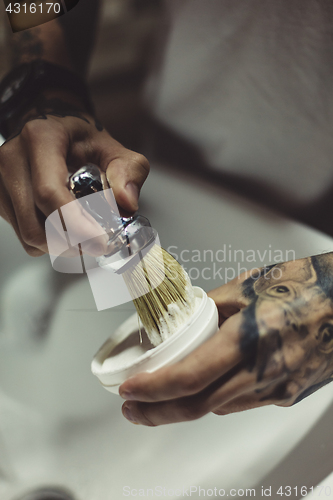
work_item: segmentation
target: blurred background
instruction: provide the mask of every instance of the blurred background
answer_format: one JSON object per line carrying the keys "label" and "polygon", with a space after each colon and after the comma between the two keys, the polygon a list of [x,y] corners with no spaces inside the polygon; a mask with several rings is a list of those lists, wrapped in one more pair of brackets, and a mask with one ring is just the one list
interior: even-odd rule
{"label": "blurred background", "polygon": [[142,87],[153,57],[155,42],[163,22],[163,9],[161,0],[103,0],[100,18],[101,22],[97,35],[95,48],[90,68],[89,80],[93,94],[97,115],[112,135],[129,148],[139,149],[139,140],[138,136],[142,117],[141,95]]}

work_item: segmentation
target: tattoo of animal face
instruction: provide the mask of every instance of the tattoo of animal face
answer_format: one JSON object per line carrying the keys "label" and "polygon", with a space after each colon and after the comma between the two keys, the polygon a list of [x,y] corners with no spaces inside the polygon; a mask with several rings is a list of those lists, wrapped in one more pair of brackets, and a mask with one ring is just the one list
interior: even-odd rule
{"label": "tattoo of animal face", "polygon": [[247,360],[247,369],[256,373],[257,384],[261,387],[256,391],[262,395],[260,400],[287,401],[297,402],[332,380],[333,368],[333,254],[326,254],[315,257],[279,264],[264,268],[255,276],[247,279],[243,284],[243,295],[250,300],[249,306],[243,310],[242,328],[240,348]]}

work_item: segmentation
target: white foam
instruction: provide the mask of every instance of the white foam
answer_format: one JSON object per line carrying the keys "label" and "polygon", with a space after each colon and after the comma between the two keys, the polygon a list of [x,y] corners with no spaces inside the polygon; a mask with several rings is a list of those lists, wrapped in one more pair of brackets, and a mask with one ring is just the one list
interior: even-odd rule
{"label": "white foam", "polygon": [[174,303],[169,305],[168,310],[169,318],[167,322],[162,318],[160,332],[154,331],[154,338],[158,339],[158,344],[155,345],[149,341],[143,327],[141,327],[143,335],[143,342],[140,343],[139,331],[131,332],[128,338],[123,341],[119,352],[112,352],[103,362],[103,372],[112,372],[125,369],[134,364],[138,359],[147,354],[164,341],[169,339],[173,335],[183,326],[190,322],[195,312],[199,307],[203,297],[196,297],[192,288],[188,291],[190,299],[186,308],[181,304]]}
{"label": "white foam", "polygon": [[168,311],[165,315],[160,318],[160,324],[159,333],[162,343],[169,338],[179,330],[185,323],[189,321],[191,317],[199,305],[200,299],[195,297],[191,289],[192,295],[186,306],[179,302],[173,303],[168,305]]}

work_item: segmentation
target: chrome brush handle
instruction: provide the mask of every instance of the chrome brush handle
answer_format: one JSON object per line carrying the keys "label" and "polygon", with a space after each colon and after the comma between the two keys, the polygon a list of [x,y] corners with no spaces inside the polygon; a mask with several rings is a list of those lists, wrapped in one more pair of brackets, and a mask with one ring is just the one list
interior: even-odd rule
{"label": "chrome brush handle", "polygon": [[[104,256],[97,259],[99,265],[107,267],[117,273],[121,273],[134,264],[133,259],[138,260],[143,257],[141,252],[151,247],[155,240],[155,235],[148,219],[140,215],[127,218],[120,217],[112,208],[105,197],[103,191],[103,185],[99,168],[92,164],[87,164],[69,177],[69,189],[77,199],[81,199],[81,203],[83,207],[103,228],[109,236],[109,240],[107,244],[108,250]],[[98,199],[89,198],[89,194],[100,193]]]}
{"label": "chrome brush handle", "polygon": [[[112,208],[105,198],[103,191],[103,185],[99,168],[92,164],[87,164],[69,177],[69,188],[76,198],[82,200],[81,203],[84,209],[108,232],[112,231],[114,233],[123,229],[124,223],[124,219],[119,216]],[[82,199],[88,196],[98,192],[102,193],[98,200],[98,209],[92,205],[92,199]]]}

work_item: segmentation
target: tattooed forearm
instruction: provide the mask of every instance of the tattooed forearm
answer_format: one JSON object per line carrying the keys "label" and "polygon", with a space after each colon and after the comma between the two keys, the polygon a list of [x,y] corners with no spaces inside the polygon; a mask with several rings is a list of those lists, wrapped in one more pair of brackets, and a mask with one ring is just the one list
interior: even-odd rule
{"label": "tattooed forearm", "polygon": [[332,380],[333,372],[333,253],[281,264],[264,269],[256,276],[248,278],[243,284],[243,295],[250,300],[250,304],[243,312],[243,317],[240,348],[245,356],[249,359],[248,371],[255,370],[257,383],[261,386],[256,391],[260,395],[260,401],[276,401],[296,403],[319,388]]}
{"label": "tattooed forearm", "polygon": [[93,47],[98,19],[100,0],[80,0],[79,4],[71,11],[55,20],[49,22],[38,27],[29,29],[18,33],[12,33],[8,24],[6,27],[6,43],[8,48],[9,62],[11,67],[38,59],[44,59],[50,62],[64,66],[75,71],[83,76],[85,75],[87,70],[90,56]]}
{"label": "tattooed forearm", "polygon": [[44,45],[40,37],[41,32],[41,28],[33,28],[35,29],[26,30],[22,32],[17,33],[11,36],[11,42],[9,45],[11,61],[11,65],[14,66],[37,59],[43,58],[44,52]]}
{"label": "tattooed forearm", "polygon": [[58,21],[54,20],[38,27],[33,28],[17,33],[12,33],[7,26],[6,38],[6,42],[8,49],[10,68],[23,63],[28,63],[38,59],[43,59],[54,64],[57,64],[71,70],[73,69],[73,65],[69,56],[63,29]]}

